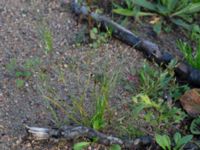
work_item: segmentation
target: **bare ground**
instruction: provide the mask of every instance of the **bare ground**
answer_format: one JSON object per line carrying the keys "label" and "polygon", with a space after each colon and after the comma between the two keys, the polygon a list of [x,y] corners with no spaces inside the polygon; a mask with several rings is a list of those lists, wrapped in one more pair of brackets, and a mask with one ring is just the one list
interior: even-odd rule
{"label": "bare ground", "polygon": [[[139,66],[141,59],[141,54],[132,48],[116,40],[111,40],[107,43],[103,44],[100,48],[96,49],[91,48],[87,45],[79,47],[76,47],[74,42],[75,36],[79,31],[81,27],[77,27],[75,18],[69,10],[65,11],[61,9],[59,0],[1,0],[0,3],[0,150],[15,149],[70,149],[69,143],[65,143],[50,142],[44,143],[40,142],[36,144],[28,142],[21,144],[23,136],[26,135],[24,125],[43,126],[47,127],[52,126],[53,122],[41,92],[38,88],[41,82],[38,78],[41,74],[42,70],[45,70],[45,82],[56,89],[57,89],[59,96],[67,101],[69,92],[73,92],[73,89],[77,89],[77,74],[76,69],[74,70],[77,66],[81,68],[79,74],[80,80],[84,80],[85,76],[99,69],[105,58],[108,58],[111,71],[117,68],[117,64],[124,64],[123,71],[124,73],[129,72],[129,69]],[[26,60],[31,59],[37,57],[42,61],[37,67],[30,70],[34,73],[30,78],[26,79],[24,87],[20,88],[16,86],[16,78],[13,72],[9,72],[6,66],[13,58],[16,60],[17,64],[16,68],[21,67]],[[48,55],[44,54],[44,49],[39,31],[43,25],[48,26],[53,36],[53,49],[52,54]],[[59,69],[64,73],[64,78],[61,82]],[[121,95],[127,95],[122,91]]]}

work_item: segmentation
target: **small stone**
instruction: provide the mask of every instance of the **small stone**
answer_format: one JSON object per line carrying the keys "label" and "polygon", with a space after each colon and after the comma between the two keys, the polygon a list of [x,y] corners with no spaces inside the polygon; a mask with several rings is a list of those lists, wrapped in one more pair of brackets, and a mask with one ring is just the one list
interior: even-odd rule
{"label": "small stone", "polygon": [[64,68],[68,68],[68,65],[66,64],[64,64]]}
{"label": "small stone", "polygon": [[20,137],[16,142],[17,146],[18,145],[22,142],[22,138]]}
{"label": "small stone", "polygon": [[30,86],[29,85],[26,81],[25,86],[26,87]]}
{"label": "small stone", "polygon": [[31,143],[26,143],[26,145],[24,146],[28,147],[26,148],[31,147]]}
{"label": "small stone", "polygon": [[194,117],[200,114],[200,89],[194,88],[196,89],[192,89],[185,92],[184,95],[181,96],[180,101],[184,109],[189,115]]}

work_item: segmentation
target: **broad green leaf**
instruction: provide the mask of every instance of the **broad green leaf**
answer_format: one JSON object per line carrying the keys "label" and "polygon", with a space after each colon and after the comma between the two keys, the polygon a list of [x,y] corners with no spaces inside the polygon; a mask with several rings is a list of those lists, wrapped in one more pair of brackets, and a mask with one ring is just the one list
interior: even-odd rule
{"label": "broad green leaf", "polygon": [[110,150],[121,150],[121,149],[120,145],[116,144],[112,145],[109,149]]}
{"label": "broad green leaf", "polygon": [[154,4],[146,0],[133,0],[133,3],[139,6],[143,7],[152,11],[156,11],[157,10],[156,5],[157,4]]}
{"label": "broad green leaf", "polygon": [[177,4],[177,2],[180,0],[168,0],[167,3],[167,7],[169,12],[172,12],[175,8]]}
{"label": "broad green leaf", "polygon": [[179,11],[176,12],[171,15],[171,17],[176,16],[178,16],[182,14],[191,14],[196,13],[200,11],[200,2],[198,3],[190,3],[190,4]]}
{"label": "broad green leaf", "polygon": [[80,142],[78,143],[77,143],[73,146],[73,150],[82,150],[82,149],[87,147],[90,143],[91,142]]}
{"label": "broad green leaf", "polygon": [[140,11],[140,9],[136,7],[132,8],[134,9],[125,9],[123,8],[113,9],[113,12],[117,14],[129,17],[130,17],[134,16],[137,20],[139,17],[148,16],[152,16],[156,14],[154,13]]}
{"label": "broad green leaf", "polygon": [[199,135],[200,133],[200,128],[199,130],[200,122],[200,117],[199,117],[195,119],[194,119],[191,124],[190,126],[190,130],[192,134]]}
{"label": "broad green leaf", "polygon": [[159,145],[161,147],[165,150],[170,150],[171,148],[171,142],[169,136],[165,135],[161,135],[157,134],[155,135],[156,141]]}
{"label": "broad green leaf", "polygon": [[191,25],[187,23],[181,19],[171,19],[171,21],[175,24],[184,28],[188,30],[191,30]]}
{"label": "broad green leaf", "polygon": [[165,16],[167,16],[171,13],[170,12],[167,7],[163,6],[159,4],[157,6],[157,13],[161,14]]}
{"label": "broad green leaf", "polygon": [[16,77],[20,77],[23,76],[23,72],[19,71],[16,71],[15,75]]}
{"label": "broad green leaf", "polygon": [[92,30],[96,35],[98,33],[98,29],[94,27]]}
{"label": "broad green leaf", "polygon": [[186,136],[185,136],[179,140],[175,147],[175,150],[178,150],[183,148],[185,144],[186,144],[190,141],[192,140],[193,136],[194,135],[188,135]]}
{"label": "broad green leaf", "polygon": [[132,1],[130,0],[125,0],[126,4],[128,8],[128,9],[132,8]]}
{"label": "broad green leaf", "polygon": [[169,137],[170,136],[164,135],[163,134],[165,145],[166,143],[166,146],[168,149],[169,150],[171,149],[171,141]]}
{"label": "broad green leaf", "polygon": [[125,16],[130,16],[128,17],[133,16],[134,16],[134,14],[133,10],[126,9],[120,8],[118,9],[113,9],[113,12],[117,14]]}
{"label": "broad green leaf", "polygon": [[97,39],[97,35],[92,31],[90,31],[90,38],[93,40]]}
{"label": "broad green leaf", "polygon": [[176,145],[177,144],[181,138],[181,134],[178,132],[177,131],[174,135],[174,140]]}

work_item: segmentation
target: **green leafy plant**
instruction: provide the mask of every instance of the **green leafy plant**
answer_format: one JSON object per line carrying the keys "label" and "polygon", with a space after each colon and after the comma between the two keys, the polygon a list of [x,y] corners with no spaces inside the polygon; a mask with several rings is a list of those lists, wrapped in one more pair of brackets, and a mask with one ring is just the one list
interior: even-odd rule
{"label": "green leafy plant", "polygon": [[90,142],[80,142],[75,144],[74,143],[73,150],[82,150],[90,145]]}
{"label": "green leafy plant", "polygon": [[111,150],[121,150],[121,149],[120,145],[115,144],[113,145],[108,149]]}
{"label": "green leafy plant", "polygon": [[164,96],[166,91],[167,92],[169,97],[170,97],[174,100],[178,100],[181,95],[188,89],[188,86],[186,85],[180,86],[176,83],[176,79],[174,77],[174,67],[176,66],[176,62],[175,61],[171,61],[170,63],[164,71],[162,69],[158,68],[155,69],[145,62],[141,68],[138,72],[139,76],[139,80],[140,84],[139,91],[146,94],[147,95],[152,99],[153,99],[163,98],[163,94]]}
{"label": "green leafy plant", "polygon": [[[84,90],[80,93],[81,95],[80,96],[70,95],[70,97],[72,104],[70,105],[57,99],[57,92],[52,89],[48,89],[49,91],[51,90],[51,95],[47,96],[46,97],[41,86],[39,89],[44,96],[45,100],[50,103],[49,107],[52,107],[51,111],[54,119],[59,125],[61,121],[58,119],[59,113],[54,109],[56,108],[66,115],[68,119],[72,121],[77,124],[86,126],[91,127],[97,130],[104,128],[107,124],[106,115],[109,109],[109,99],[110,93],[115,86],[117,78],[118,78],[118,72],[109,75],[107,73],[99,74],[94,74],[91,78],[90,74],[87,80],[85,80],[84,86]],[[87,109],[85,105],[85,100],[88,99],[88,96],[93,100],[91,105],[96,106],[94,109],[92,106],[91,110]],[[96,86],[91,89],[90,89],[90,85],[92,84],[93,81],[95,85]],[[91,92],[90,94],[88,93],[89,89]],[[89,111],[94,110],[91,112]]]}
{"label": "green leafy plant", "polygon": [[192,122],[190,126],[190,130],[192,134],[199,135],[200,135],[200,117],[196,117],[198,118],[195,118]]}
{"label": "green leafy plant", "polygon": [[[173,142],[168,135],[162,135],[156,134],[155,137],[156,141],[162,149],[167,150],[182,150],[184,148],[185,144],[186,144],[192,140],[193,136],[191,135],[187,135],[182,137],[180,133],[178,132],[176,132],[173,137]],[[173,143],[174,141],[174,145]]]}
{"label": "green leafy plant", "polygon": [[200,69],[200,60],[199,62],[200,58],[200,40],[197,41],[197,46],[195,52],[193,49],[190,45],[185,42],[179,41],[177,44],[181,52],[183,53],[184,57],[188,63],[194,67],[194,68],[199,69]]}
{"label": "green leafy plant", "polygon": [[175,143],[175,148],[174,146],[173,150],[179,150],[183,149],[183,148],[185,145],[186,144],[192,140],[193,136],[191,135],[187,135],[182,137],[180,133],[178,132],[176,132],[173,138]]}
{"label": "green leafy plant", "polygon": [[[145,121],[148,124],[154,127],[162,126],[166,129],[173,124],[177,124],[181,122],[186,116],[186,115],[181,109],[174,106],[172,105],[174,104],[169,105],[168,103],[163,101],[162,99],[155,101],[150,100],[150,98],[146,95],[142,94],[136,95],[138,96],[133,97],[133,112],[132,112],[135,118],[141,119]],[[158,128],[157,128],[158,130],[160,129]]]}
{"label": "green leafy plant", "polygon": [[97,27],[93,27],[90,31],[89,33],[91,41],[92,41],[90,45],[90,46],[94,48],[98,48],[102,43],[106,43],[106,42],[110,36],[111,33],[109,32],[112,32],[108,29],[107,28],[107,32],[100,32],[99,28]]}
{"label": "green leafy plant", "polygon": [[[118,7],[112,11],[115,13],[126,16],[134,16],[137,18],[138,16],[153,15],[159,15],[161,18],[157,20],[154,24],[161,26],[158,28],[160,28],[164,21],[162,21],[166,18],[175,24],[183,27],[191,31],[193,28],[192,19],[194,14],[200,12],[200,2],[195,1],[191,2],[190,0],[157,0],[152,2],[147,0],[136,0],[130,1],[132,0],[126,0],[125,2],[127,7],[126,8]],[[199,29],[198,32],[200,31]]]}
{"label": "green leafy plant", "polygon": [[33,74],[29,71],[16,71],[15,76],[18,77],[27,78],[31,76]]}
{"label": "green leafy plant", "polygon": [[159,146],[163,148],[161,149],[167,150],[171,150],[171,141],[169,136],[167,135],[162,135],[156,134],[155,137],[156,141],[159,145]]}

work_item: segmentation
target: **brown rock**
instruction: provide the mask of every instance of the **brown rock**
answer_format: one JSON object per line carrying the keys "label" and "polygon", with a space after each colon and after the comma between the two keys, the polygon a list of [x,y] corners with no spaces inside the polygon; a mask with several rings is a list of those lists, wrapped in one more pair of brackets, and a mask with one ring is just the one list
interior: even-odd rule
{"label": "brown rock", "polygon": [[194,116],[196,116],[200,114],[200,89],[195,89],[197,88],[186,91],[182,97],[180,99],[181,103],[183,107],[189,115]]}

